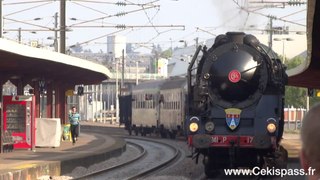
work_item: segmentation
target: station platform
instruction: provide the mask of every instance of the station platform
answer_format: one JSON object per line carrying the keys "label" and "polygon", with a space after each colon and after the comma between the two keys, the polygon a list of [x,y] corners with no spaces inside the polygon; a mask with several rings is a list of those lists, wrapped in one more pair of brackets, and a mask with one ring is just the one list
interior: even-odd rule
{"label": "station platform", "polygon": [[292,159],[300,160],[299,159],[299,157],[301,149],[301,145],[300,134],[294,134],[284,133],[283,138],[280,143],[286,150],[287,148],[289,160]]}
{"label": "station platform", "polygon": [[[23,149],[15,149],[11,152],[4,153],[0,154],[0,180],[35,180],[39,177],[44,175],[55,176],[60,176],[70,172],[75,168],[79,166],[88,167],[93,164],[97,163],[122,154],[126,148],[126,142],[121,138],[117,138],[102,134],[86,133],[86,125],[81,125],[81,132],[77,142],[73,145],[71,141],[61,141],[60,146],[58,147],[37,147],[33,150]],[[87,123],[90,129],[90,123]]]}

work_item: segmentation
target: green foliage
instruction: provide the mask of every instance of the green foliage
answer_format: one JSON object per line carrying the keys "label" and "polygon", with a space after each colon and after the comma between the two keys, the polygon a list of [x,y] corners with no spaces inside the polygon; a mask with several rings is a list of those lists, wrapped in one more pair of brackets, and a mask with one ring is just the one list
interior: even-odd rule
{"label": "green foliage", "polygon": [[317,103],[319,103],[320,101],[320,97],[310,97],[310,107],[311,107]]}
{"label": "green foliage", "polygon": [[[290,107],[292,106],[298,108],[306,108],[307,98],[307,93],[308,95],[307,88],[296,87],[292,86],[286,86],[285,95],[285,107]],[[309,97],[309,106],[311,107],[315,104],[319,102],[320,102],[320,97]]]}
{"label": "green foliage", "polygon": [[286,58],[285,63],[287,65],[287,69],[291,69],[296,67],[302,63],[305,59],[305,58],[301,56],[296,56],[298,57],[295,57],[288,61]]}
{"label": "green foliage", "polygon": [[290,107],[292,106],[297,108],[302,107],[306,107],[306,101],[307,89],[305,88],[296,87],[290,86],[286,86],[285,93],[285,107]]}
{"label": "green foliage", "polygon": [[160,57],[168,59],[168,58],[172,57],[172,52],[171,48],[170,48],[166,50],[162,52],[161,51]]}
{"label": "green foliage", "polygon": [[[306,108],[307,98],[308,93],[307,88],[296,87],[290,86],[286,86],[285,95],[285,107],[290,107],[292,106],[297,108],[302,107],[302,108]],[[296,67],[302,63],[304,60],[305,62],[305,58],[301,56],[297,56],[292,59],[288,60],[289,59],[285,59],[285,64],[287,65],[287,69],[291,69]],[[320,102],[320,97],[309,97],[309,106],[311,107],[316,103]]]}

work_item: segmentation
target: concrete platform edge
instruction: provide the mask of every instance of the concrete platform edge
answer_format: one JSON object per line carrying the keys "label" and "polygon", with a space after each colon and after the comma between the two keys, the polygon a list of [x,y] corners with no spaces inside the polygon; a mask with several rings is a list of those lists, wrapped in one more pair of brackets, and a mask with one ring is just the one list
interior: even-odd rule
{"label": "concrete platform edge", "polygon": [[52,176],[60,176],[72,172],[73,169],[80,166],[87,168],[91,165],[110,159],[110,158],[120,156],[126,149],[126,142],[120,138],[116,138],[116,143],[112,146],[102,150],[98,152],[93,152],[85,156],[68,159],[57,161],[51,161],[40,163],[36,163],[24,168],[20,169],[13,169],[6,172],[0,172],[0,180],[35,180],[41,176],[47,175]]}

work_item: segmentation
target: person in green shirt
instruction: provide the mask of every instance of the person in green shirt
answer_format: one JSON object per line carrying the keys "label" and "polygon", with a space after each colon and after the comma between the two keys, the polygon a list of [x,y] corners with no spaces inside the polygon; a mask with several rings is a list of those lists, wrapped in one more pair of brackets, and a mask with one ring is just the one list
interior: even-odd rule
{"label": "person in green shirt", "polygon": [[71,110],[69,114],[69,119],[71,134],[73,145],[74,145],[77,139],[78,135],[78,128],[80,119],[80,115],[77,111],[76,107],[74,105],[71,109]]}

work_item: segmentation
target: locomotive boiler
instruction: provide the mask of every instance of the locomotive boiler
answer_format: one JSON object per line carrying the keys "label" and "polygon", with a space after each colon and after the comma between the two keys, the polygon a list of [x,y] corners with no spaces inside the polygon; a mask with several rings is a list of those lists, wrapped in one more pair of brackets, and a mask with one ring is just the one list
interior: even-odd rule
{"label": "locomotive boiler", "polygon": [[[188,68],[188,106],[185,127],[189,145],[193,148],[192,153],[198,163],[198,155],[204,155],[203,161],[206,175],[210,177],[215,175],[219,169],[232,168],[242,168],[265,167],[286,168],[287,151],[279,144],[283,134],[284,122],[284,97],[285,87],[288,78],[285,72],[285,67],[274,52],[266,46],[260,43],[256,37],[252,35],[239,32],[229,32],[225,34],[217,36],[214,43],[210,49],[199,47],[198,48]],[[198,63],[195,63],[199,54],[202,50],[202,56]]]}

